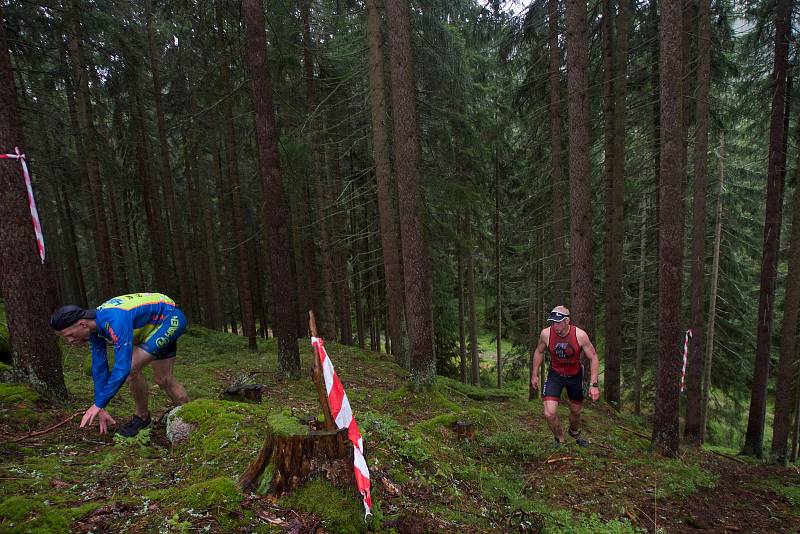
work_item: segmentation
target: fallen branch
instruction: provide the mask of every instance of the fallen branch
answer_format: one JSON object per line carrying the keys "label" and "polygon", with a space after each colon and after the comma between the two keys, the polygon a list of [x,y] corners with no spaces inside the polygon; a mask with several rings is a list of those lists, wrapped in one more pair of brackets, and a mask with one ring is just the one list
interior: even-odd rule
{"label": "fallen branch", "polygon": [[565,457],[551,458],[546,460],[545,463],[549,464],[554,463],[560,461],[564,461],[575,460],[579,459],[578,457],[574,457],[564,456]]}
{"label": "fallen branch", "polygon": [[651,440],[651,436],[649,436],[643,433],[636,430],[630,429],[621,425],[618,425],[619,428],[626,431],[643,438],[647,440]]}
{"label": "fallen branch", "polygon": [[709,449],[706,449],[710,452],[717,455],[742,464],[748,463],[739,458],[724,453]]}
{"label": "fallen branch", "polygon": [[76,412],[67,418],[56,424],[39,431],[32,432],[16,439],[10,440],[10,443],[17,443],[36,436],[42,435],[51,431],[67,423],[83,412],[83,410]]}

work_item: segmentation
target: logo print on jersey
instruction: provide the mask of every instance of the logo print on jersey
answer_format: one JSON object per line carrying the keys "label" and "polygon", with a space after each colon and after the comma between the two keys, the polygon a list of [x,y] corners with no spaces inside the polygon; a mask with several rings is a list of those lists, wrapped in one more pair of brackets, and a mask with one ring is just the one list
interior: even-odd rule
{"label": "logo print on jersey", "polygon": [[559,359],[566,359],[570,358],[574,356],[574,351],[572,346],[568,343],[564,342],[560,342],[555,344],[554,348],[556,355]]}

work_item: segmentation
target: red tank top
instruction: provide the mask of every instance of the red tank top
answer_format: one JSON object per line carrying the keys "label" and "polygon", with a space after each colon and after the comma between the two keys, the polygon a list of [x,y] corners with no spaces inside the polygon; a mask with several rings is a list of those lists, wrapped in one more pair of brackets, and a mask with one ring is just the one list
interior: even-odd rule
{"label": "red tank top", "polygon": [[550,332],[548,349],[551,356],[551,369],[559,374],[567,376],[576,376],[581,370],[580,358],[582,350],[576,336],[576,326],[570,325],[568,334],[564,337],[559,336],[551,327]]}

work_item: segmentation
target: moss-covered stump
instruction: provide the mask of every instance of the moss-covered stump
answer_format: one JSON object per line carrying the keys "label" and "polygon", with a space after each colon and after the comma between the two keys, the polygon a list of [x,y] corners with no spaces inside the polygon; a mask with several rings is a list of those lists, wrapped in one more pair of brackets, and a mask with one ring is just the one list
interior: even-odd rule
{"label": "moss-covered stump", "polygon": [[245,491],[272,495],[277,497],[290,492],[312,479],[323,478],[340,488],[353,487],[355,483],[353,469],[353,447],[348,438],[348,432],[346,428],[335,431],[311,431],[294,420],[282,415],[271,415],[268,420],[267,436],[258,456],[239,478],[239,486]]}

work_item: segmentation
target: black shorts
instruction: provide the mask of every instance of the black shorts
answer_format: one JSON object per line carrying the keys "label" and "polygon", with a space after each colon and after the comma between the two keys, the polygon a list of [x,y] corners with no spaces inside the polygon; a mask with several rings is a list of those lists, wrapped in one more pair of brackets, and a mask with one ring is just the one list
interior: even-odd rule
{"label": "black shorts", "polygon": [[548,372],[547,378],[544,384],[542,394],[543,400],[559,400],[561,395],[562,389],[566,388],[569,401],[578,404],[582,403],[584,399],[583,388],[583,375],[582,371],[572,377],[561,375],[550,369]]}

